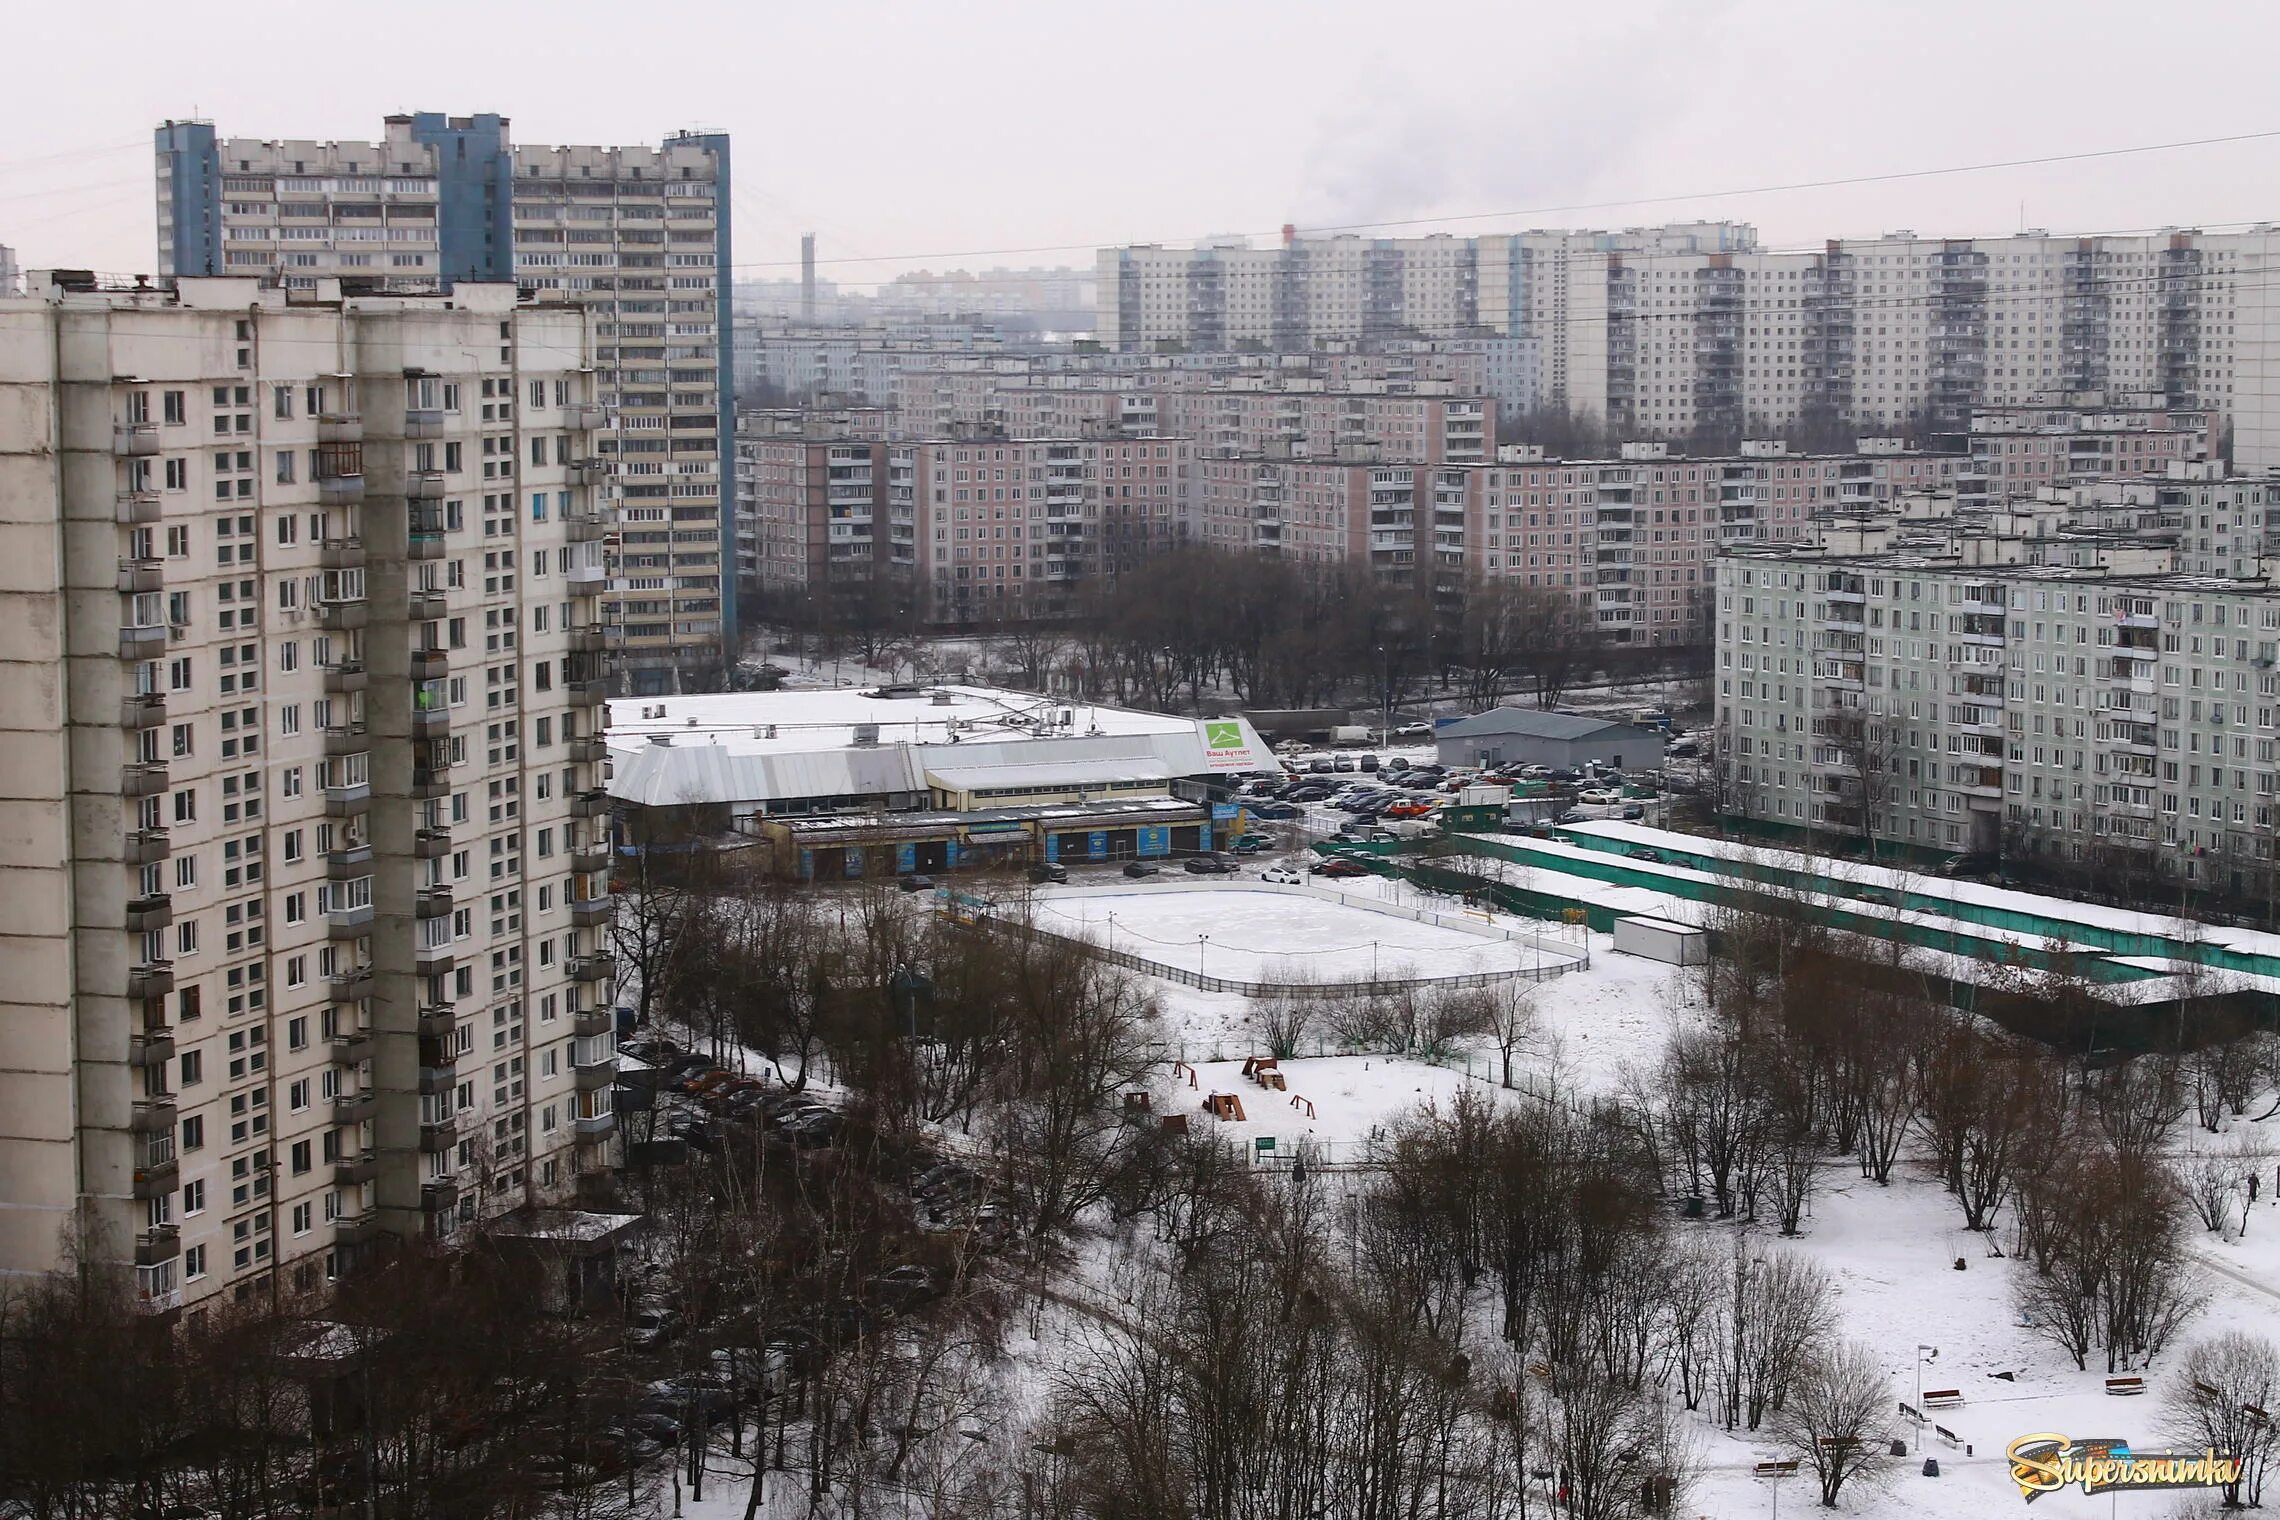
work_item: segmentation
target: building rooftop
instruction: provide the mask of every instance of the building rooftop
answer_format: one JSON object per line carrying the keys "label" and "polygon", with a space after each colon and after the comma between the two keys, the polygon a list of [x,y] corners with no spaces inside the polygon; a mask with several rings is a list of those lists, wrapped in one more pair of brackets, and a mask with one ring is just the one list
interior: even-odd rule
{"label": "building rooftop", "polygon": [[1604,719],[1524,708],[1501,707],[1435,727],[1433,738],[1512,734],[1559,741],[1567,741],[1592,737],[1609,730],[1636,732],[1631,725]]}
{"label": "building rooftop", "polygon": [[978,687],[936,686],[811,690],[612,700],[606,737],[612,751],[611,795],[643,805],[664,806],[806,797],[855,797],[924,791],[934,784],[953,790],[1031,785],[1040,787],[1276,769],[1271,749],[1241,717],[1198,719],[1050,699],[1029,693]]}

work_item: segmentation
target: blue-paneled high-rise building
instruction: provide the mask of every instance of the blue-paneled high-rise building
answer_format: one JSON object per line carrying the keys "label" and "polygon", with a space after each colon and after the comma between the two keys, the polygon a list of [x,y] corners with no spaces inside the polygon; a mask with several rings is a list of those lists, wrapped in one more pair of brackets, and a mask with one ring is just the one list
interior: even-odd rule
{"label": "blue-paneled high-rise building", "polygon": [[[610,415],[596,471],[607,475],[615,505],[609,607],[627,689],[636,694],[712,687],[735,652],[733,375],[729,357],[732,272],[730,142],[725,132],[678,132],[654,147],[516,146],[504,116],[423,112],[387,117],[379,142],[222,138],[207,121],[168,121],[155,130],[160,273],[258,275],[304,291],[337,278],[345,290],[426,291],[472,281],[510,281],[584,303],[596,322],[599,394]],[[514,460],[464,461],[465,479],[448,482],[490,505],[513,495]],[[517,512],[544,511],[545,503],[516,501]]]}

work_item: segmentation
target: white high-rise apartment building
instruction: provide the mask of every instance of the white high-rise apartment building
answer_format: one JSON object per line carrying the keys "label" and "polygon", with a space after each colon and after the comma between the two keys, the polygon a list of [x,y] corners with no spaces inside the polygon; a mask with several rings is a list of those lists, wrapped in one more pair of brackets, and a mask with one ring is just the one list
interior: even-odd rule
{"label": "white high-rise apartment building", "polygon": [[[2036,232],[2001,238],[1945,239],[1904,232],[1798,252],[1759,251],[1749,227],[1707,223],[1616,234],[1535,232],[1470,239],[1294,239],[1278,250],[1115,248],[1099,254],[1101,338],[1124,349],[1252,338],[1292,350],[1350,338],[1489,332],[1538,340],[1545,398],[1623,433],[1718,446],[1793,429],[1959,431],[1974,409],[2085,395],[2157,394],[2168,408],[2208,408],[2231,422],[2236,463],[2280,466],[2280,300],[2264,273],[2280,250],[2280,230],[2062,237]],[[1238,256],[1244,289],[1273,284],[1283,319],[1258,326],[1255,296],[1232,305]]]}
{"label": "white high-rise apartment building", "polygon": [[512,145],[505,117],[418,113],[387,117],[382,141],[357,143],[220,138],[208,122],[168,122],[156,130],[159,267],[161,274],[256,274],[302,290],[329,276],[391,290],[431,290],[470,280],[513,281],[527,289],[557,292],[595,313],[597,399],[611,414],[586,468],[625,509],[609,612],[622,633],[625,677],[637,693],[714,682],[734,641],[734,574],[724,575],[724,535],[733,531],[733,375],[726,372],[731,234],[729,141],[724,134],[680,134],[653,148]]}
{"label": "white high-rise apartment building", "polygon": [[332,280],[290,290],[257,279],[197,278],[113,290],[81,275],[36,277],[34,294],[0,302],[0,718],[0,885],[12,910],[0,950],[0,1273],[40,1272],[69,1261],[131,1274],[152,1313],[270,1282],[311,1287],[379,1234],[440,1238],[471,1221],[570,1198],[613,1154],[606,810],[600,779],[607,637],[600,619],[604,517],[585,470],[599,419],[591,315],[575,303],[467,282],[449,294],[346,296]]}

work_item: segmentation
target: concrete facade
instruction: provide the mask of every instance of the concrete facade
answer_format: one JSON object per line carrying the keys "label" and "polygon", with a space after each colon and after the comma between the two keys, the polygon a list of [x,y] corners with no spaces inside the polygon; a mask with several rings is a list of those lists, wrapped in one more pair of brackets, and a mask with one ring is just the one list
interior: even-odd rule
{"label": "concrete facade", "polygon": [[624,640],[626,681],[639,692],[715,677],[734,640],[733,389],[727,347],[732,238],[730,145],[723,134],[681,134],[654,148],[513,145],[505,117],[424,112],[387,117],[381,141],[358,143],[222,138],[205,122],[167,122],[155,132],[160,274],[261,276],[298,290],[328,276],[403,292],[448,289],[462,280],[506,281],[563,296],[595,313],[596,405],[608,411],[588,465],[599,488],[665,537],[616,567],[610,609]]}
{"label": "concrete facade", "polygon": [[331,280],[304,291],[227,277],[110,290],[82,276],[42,279],[34,296],[0,302],[0,692],[0,873],[12,911],[0,961],[0,1273],[42,1272],[70,1259],[133,1276],[144,1308],[160,1314],[219,1295],[316,1286],[381,1233],[441,1239],[469,1220],[567,1199],[611,1158],[607,846],[599,775],[607,641],[600,619],[602,513],[582,472],[594,423],[591,318],[577,306],[478,283],[441,295],[344,296]]}

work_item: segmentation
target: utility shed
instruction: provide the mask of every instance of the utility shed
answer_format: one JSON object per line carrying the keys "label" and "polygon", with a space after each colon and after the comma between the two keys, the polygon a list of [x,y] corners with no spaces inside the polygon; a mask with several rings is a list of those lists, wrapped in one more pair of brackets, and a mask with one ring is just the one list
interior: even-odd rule
{"label": "utility shed", "polygon": [[1580,769],[1588,763],[1628,770],[1652,770],[1663,764],[1664,740],[1658,733],[1626,723],[1532,709],[1500,707],[1435,728],[1436,759],[1443,765],[1505,767],[1541,764],[1557,768]]}
{"label": "utility shed", "polygon": [[1613,949],[1668,964],[1685,966],[1704,964],[1709,960],[1708,934],[1698,927],[1642,916],[1617,918],[1613,925]]}

